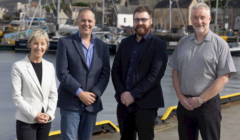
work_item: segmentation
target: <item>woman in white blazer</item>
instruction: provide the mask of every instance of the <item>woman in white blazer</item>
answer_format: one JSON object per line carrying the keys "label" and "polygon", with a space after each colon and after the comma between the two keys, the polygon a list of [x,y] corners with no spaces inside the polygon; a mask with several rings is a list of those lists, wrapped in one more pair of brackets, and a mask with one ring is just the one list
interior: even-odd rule
{"label": "woman in white blazer", "polygon": [[12,85],[12,95],[13,101],[16,107],[17,107],[17,111],[15,116],[16,120],[16,131],[18,140],[47,140],[48,136],[51,126],[51,122],[54,118],[56,108],[57,98],[57,93],[55,77],[55,70],[53,64],[47,61],[42,58],[49,45],[49,39],[47,34],[43,29],[32,31],[28,39],[28,44],[27,44],[30,49],[30,55],[28,55],[23,59],[14,63],[12,67],[11,75]]}

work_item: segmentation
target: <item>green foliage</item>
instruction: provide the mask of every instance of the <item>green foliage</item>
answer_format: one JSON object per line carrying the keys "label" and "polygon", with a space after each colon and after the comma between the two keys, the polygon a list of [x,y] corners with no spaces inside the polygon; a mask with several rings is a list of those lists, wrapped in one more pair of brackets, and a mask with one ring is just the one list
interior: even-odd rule
{"label": "green foliage", "polygon": [[89,7],[89,4],[87,3],[81,2],[78,2],[70,4],[73,6],[84,6]]}
{"label": "green foliage", "polygon": [[[64,9],[63,10],[65,13],[68,8],[69,7],[68,4],[60,3],[60,9]],[[54,13],[56,10],[53,4],[50,5],[50,6]],[[44,6],[44,7],[48,13],[49,11],[50,13],[50,9],[49,6]],[[55,5],[57,6],[57,2]]]}
{"label": "green foliage", "polygon": [[67,4],[61,3],[60,6],[61,10],[62,8],[65,13],[68,8],[70,6]]}
{"label": "green foliage", "polygon": [[4,20],[11,21],[12,20],[12,16],[10,15],[6,15],[4,18]]}
{"label": "green foliage", "polygon": [[[216,8],[216,6],[217,0],[209,0],[205,2],[206,4],[210,6],[212,7],[210,8]],[[227,1],[228,0],[218,0],[218,8],[224,8],[225,4],[226,6]],[[210,5],[209,4],[210,2]]]}
{"label": "green foliage", "polygon": [[[50,13],[50,9],[49,6],[44,6],[44,7],[48,13],[49,11]],[[51,9],[55,12],[56,10],[54,6],[55,5],[50,5]]]}

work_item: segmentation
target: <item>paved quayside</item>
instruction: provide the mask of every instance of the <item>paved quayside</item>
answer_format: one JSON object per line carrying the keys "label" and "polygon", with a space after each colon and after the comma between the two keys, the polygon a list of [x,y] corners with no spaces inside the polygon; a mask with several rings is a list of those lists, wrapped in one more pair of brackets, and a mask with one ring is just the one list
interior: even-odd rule
{"label": "paved quayside", "polygon": [[[221,140],[239,140],[240,138],[240,132],[239,134],[240,126],[240,101],[235,102],[229,103],[222,105],[222,114],[221,133]],[[177,130],[178,124],[177,126],[177,121],[176,117],[173,117],[165,122],[165,123],[158,125],[155,128],[155,136],[154,140],[177,140],[178,138],[178,134]],[[101,134],[93,137],[92,140],[119,140],[120,138],[120,133],[118,132],[116,133]],[[202,140],[201,138],[200,136],[200,140]]]}

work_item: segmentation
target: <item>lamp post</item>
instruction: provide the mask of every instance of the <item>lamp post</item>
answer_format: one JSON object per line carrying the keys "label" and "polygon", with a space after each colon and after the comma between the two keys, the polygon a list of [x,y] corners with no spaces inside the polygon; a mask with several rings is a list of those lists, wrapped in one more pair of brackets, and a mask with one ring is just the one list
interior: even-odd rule
{"label": "lamp post", "polygon": [[225,26],[226,30],[229,26],[229,20],[228,22],[229,17],[229,13],[228,4],[229,0],[227,0],[226,4],[227,2],[226,7],[226,11],[225,20],[226,18]]}
{"label": "lamp post", "polygon": [[216,5],[216,10],[215,21],[215,25],[217,25],[218,13],[218,0],[217,0]]}
{"label": "lamp post", "polygon": [[60,22],[59,18],[60,12],[60,0],[57,0],[57,26],[59,26]]}
{"label": "lamp post", "polygon": [[169,31],[171,31],[172,21],[171,16],[172,18],[172,2],[173,1],[169,0],[169,10],[170,12],[169,17],[170,23],[169,27]]}
{"label": "lamp post", "polygon": [[104,9],[105,11],[104,7],[105,3],[103,2],[106,0],[103,0],[102,11],[102,25],[104,25]]}

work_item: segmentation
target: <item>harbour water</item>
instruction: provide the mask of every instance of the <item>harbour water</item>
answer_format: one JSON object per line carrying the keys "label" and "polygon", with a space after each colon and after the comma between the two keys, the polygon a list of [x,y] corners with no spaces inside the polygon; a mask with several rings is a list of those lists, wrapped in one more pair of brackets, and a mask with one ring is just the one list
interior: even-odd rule
{"label": "harbour water", "polygon": [[[16,108],[12,102],[11,83],[11,67],[13,63],[25,57],[29,53],[25,52],[5,51],[1,50],[0,53],[0,140],[12,140],[16,139],[15,124],[15,114]],[[108,120],[112,121],[117,126],[116,108],[117,104],[114,97],[114,90],[111,79],[107,88],[102,97],[102,99],[104,110],[98,114],[97,121]],[[171,77],[172,73],[172,69],[168,65],[165,74],[161,82],[164,95],[165,103],[165,108],[158,109],[158,115],[163,115],[167,108],[171,106],[177,105],[178,100],[172,85],[172,81]],[[223,89],[220,94],[223,95],[231,94],[235,93],[240,92],[240,72],[236,72],[238,73],[231,77],[229,81]],[[51,131],[60,130],[60,116],[59,109],[57,109],[56,114],[56,119],[53,121]],[[44,56],[45,59],[51,62],[55,65],[56,58],[56,54],[48,52]],[[240,56],[233,56],[234,63],[236,67],[237,71],[240,71]],[[112,63],[115,55],[111,55],[110,58],[112,66]],[[59,83],[57,80],[57,87]],[[169,54],[169,59],[171,56]]]}

